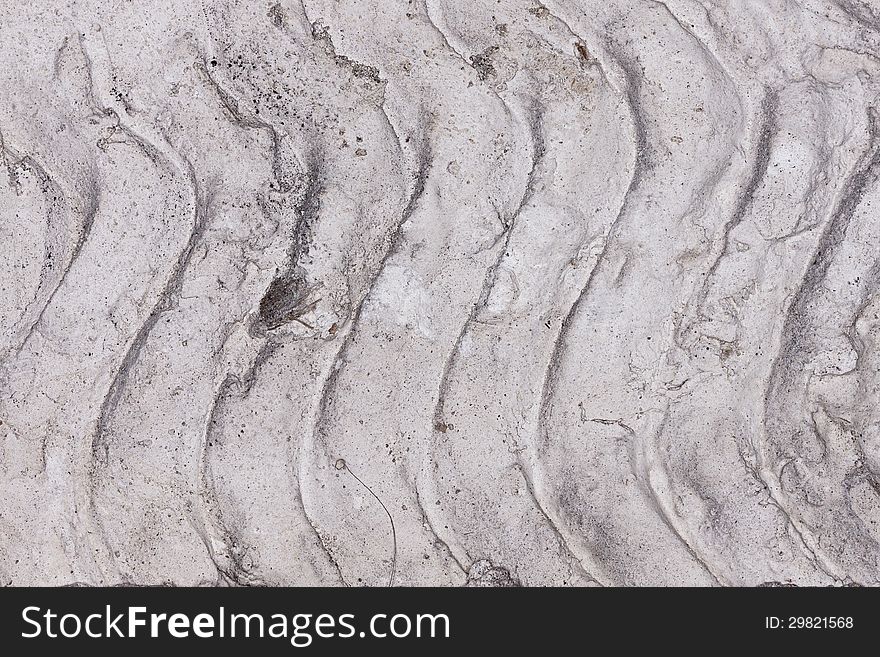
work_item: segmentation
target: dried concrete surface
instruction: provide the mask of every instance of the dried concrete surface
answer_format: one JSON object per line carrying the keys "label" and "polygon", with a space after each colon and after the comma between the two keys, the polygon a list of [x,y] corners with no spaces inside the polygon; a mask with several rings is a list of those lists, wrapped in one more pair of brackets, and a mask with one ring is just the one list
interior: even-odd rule
{"label": "dried concrete surface", "polygon": [[10,584],[639,585],[878,584],[880,580],[880,107],[880,5],[874,0],[290,0],[2,1],[0,5],[0,213],[2,233],[0,384],[0,579]]}

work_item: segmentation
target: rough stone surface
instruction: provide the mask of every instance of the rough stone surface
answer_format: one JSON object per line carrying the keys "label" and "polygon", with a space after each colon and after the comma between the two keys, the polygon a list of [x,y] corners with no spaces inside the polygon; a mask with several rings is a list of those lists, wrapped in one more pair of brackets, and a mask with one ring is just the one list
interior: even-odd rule
{"label": "rough stone surface", "polygon": [[532,585],[877,585],[880,580],[880,7],[875,0],[290,0],[0,1],[0,318],[0,578],[4,584]]}

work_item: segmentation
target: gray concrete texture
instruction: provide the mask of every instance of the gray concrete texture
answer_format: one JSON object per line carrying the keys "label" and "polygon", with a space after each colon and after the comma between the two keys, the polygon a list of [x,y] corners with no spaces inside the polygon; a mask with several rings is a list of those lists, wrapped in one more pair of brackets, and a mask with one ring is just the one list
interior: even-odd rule
{"label": "gray concrete texture", "polygon": [[287,0],[1,1],[0,6],[0,323],[0,578],[3,584],[700,586],[877,584],[880,579],[880,6],[873,0]]}

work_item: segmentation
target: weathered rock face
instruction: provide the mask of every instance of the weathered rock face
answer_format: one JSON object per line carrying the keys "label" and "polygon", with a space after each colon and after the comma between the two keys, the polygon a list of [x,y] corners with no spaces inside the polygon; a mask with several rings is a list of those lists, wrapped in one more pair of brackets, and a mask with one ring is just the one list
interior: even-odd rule
{"label": "weathered rock face", "polygon": [[4,584],[647,585],[880,584],[880,7],[870,0],[508,0],[492,4],[460,0],[1,1],[0,6],[0,214],[4,255],[0,275],[0,578]]}

